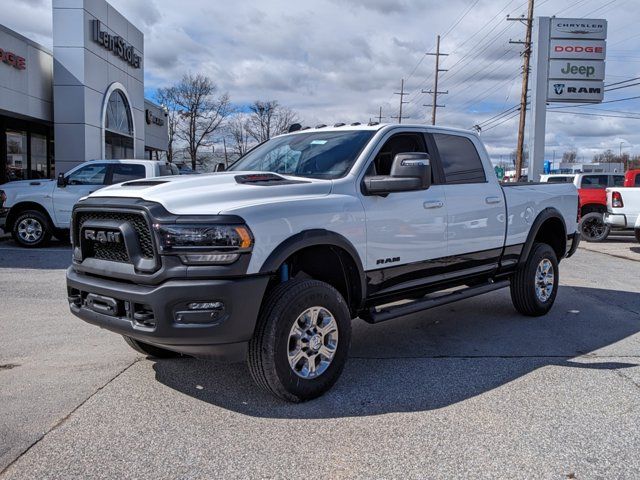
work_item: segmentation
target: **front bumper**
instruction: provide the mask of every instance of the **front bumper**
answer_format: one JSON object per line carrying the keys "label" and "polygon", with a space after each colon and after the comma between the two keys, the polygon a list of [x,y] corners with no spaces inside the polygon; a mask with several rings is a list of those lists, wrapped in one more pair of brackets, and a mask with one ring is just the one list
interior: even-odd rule
{"label": "front bumper", "polygon": [[603,219],[604,223],[612,227],[619,228],[633,228],[633,226],[628,227],[628,223],[627,220],[626,215],[622,214],[615,214],[607,212],[608,213],[604,213]]}
{"label": "front bumper", "polygon": [[[262,298],[269,280],[269,276],[248,276],[230,279],[191,280],[187,279],[170,280],[155,286],[139,285],[80,274],[71,267],[67,271],[67,286],[70,309],[72,313],[87,322],[140,341],[189,355],[225,361],[240,361],[245,359],[248,341],[253,334]],[[204,302],[223,304],[222,308],[203,310],[189,310],[189,304]]]}

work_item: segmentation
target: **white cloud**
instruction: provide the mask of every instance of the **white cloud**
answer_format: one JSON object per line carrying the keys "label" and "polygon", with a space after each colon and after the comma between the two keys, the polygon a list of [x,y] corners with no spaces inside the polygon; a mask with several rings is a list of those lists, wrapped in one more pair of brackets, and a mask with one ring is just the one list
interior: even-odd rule
{"label": "white cloud", "polygon": [[[204,0],[111,0],[113,5],[145,32],[145,62],[146,88],[154,88],[172,83],[186,71],[201,72],[213,77],[222,91],[228,91],[235,103],[246,103],[256,99],[275,99],[299,111],[308,124],[361,121],[377,116],[379,105],[386,117],[397,114],[401,77],[405,77],[409,103],[404,109],[414,122],[427,122],[431,98],[420,90],[431,88],[434,58],[423,54],[432,49],[436,34],[445,34],[474,0],[425,1],[419,0],[318,0],[311,2],[268,0],[257,2],[215,2]],[[438,100],[447,106],[438,111],[439,123],[468,128],[517,103],[521,92],[518,75],[521,64],[520,47],[507,41],[524,37],[524,28],[517,22],[506,22],[504,16],[524,14],[524,0],[480,0],[442,41],[442,50],[451,55],[444,58],[440,89],[450,91]],[[539,1],[536,15],[580,16],[592,12],[609,20],[607,83],[611,83],[640,75],[640,36],[634,31],[639,17],[633,0],[619,0],[608,6],[600,0],[587,0],[568,9],[576,0]],[[620,138],[634,146],[626,151],[640,154],[640,120],[572,115],[565,112],[548,114],[548,150],[562,151],[575,146],[591,153],[594,148],[618,148]],[[12,9],[4,9],[2,23],[45,45],[51,45],[51,3],[47,0],[12,0]],[[482,134],[492,154],[503,155],[515,148],[517,124],[516,118],[486,127]],[[640,86],[607,93],[605,100],[640,95]],[[600,106],[607,110],[633,111],[640,103],[628,101]]]}

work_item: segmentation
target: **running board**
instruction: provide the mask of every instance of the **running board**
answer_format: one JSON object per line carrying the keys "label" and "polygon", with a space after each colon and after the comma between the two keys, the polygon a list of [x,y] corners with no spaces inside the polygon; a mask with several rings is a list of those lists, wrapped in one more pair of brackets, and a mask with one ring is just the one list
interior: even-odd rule
{"label": "running board", "polygon": [[424,298],[400,305],[385,307],[379,310],[374,307],[369,310],[369,314],[365,315],[363,319],[369,323],[374,324],[419,312],[461,300],[504,288],[509,286],[510,280],[501,280],[501,281],[482,284],[483,285],[464,288],[451,293],[434,298]]}

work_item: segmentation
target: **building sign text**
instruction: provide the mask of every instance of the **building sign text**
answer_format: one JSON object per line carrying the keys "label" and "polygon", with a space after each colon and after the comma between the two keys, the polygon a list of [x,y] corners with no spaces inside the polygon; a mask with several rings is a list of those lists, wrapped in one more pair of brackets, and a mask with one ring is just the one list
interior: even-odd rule
{"label": "building sign text", "polygon": [[141,57],[135,53],[134,47],[126,42],[121,36],[113,35],[101,29],[101,22],[98,20],[92,20],[93,40],[125,61],[134,68],[141,68]]}

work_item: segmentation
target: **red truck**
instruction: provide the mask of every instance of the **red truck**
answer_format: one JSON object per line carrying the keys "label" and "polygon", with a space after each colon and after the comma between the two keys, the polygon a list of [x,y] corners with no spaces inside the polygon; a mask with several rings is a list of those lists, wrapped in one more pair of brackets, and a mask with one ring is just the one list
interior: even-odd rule
{"label": "red truck", "polygon": [[640,170],[629,170],[626,175],[619,173],[589,173],[567,174],[551,174],[542,176],[540,181],[550,183],[573,183],[578,190],[580,209],[580,223],[579,227],[582,238],[590,242],[601,242],[607,238],[611,229],[610,225],[605,224],[603,217],[607,210],[606,188],[611,187],[634,186],[640,185]]}
{"label": "red truck", "polygon": [[626,171],[624,183],[624,187],[640,187],[640,169],[633,170]]}

